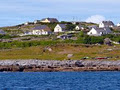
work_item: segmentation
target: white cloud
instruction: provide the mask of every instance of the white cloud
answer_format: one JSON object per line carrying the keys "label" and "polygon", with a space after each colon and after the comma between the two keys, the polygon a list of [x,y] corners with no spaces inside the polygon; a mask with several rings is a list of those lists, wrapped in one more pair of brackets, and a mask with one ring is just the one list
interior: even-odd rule
{"label": "white cloud", "polygon": [[86,22],[91,22],[96,23],[100,23],[100,22],[105,20],[105,17],[101,15],[94,15],[86,19]]}

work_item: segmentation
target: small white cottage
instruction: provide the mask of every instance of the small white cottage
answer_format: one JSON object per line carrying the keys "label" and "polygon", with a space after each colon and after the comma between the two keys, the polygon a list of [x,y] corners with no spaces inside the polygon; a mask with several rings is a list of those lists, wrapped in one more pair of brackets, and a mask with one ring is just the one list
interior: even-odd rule
{"label": "small white cottage", "polygon": [[6,34],[1,28],[0,31],[0,35],[5,35]]}
{"label": "small white cottage", "polygon": [[87,35],[92,36],[100,36],[112,33],[113,32],[109,29],[111,28],[92,28],[87,34]]}
{"label": "small white cottage", "polygon": [[33,22],[25,22],[24,25],[28,25],[35,24]]}
{"label": "small white cottage", "polygon": [[111,21],[103,21],[99,24],[99,28],[103,28],[107,27],[111,28],[109,27],[114,27],[114,23]]}
{"label": "small white cottage", "polygon": [[118,22],[117,27],[120,27],[120,23],[119,24]]}
{"label": "small white cottage", "polygon": [[36,24],[40,23],[40,20],[36,20],[35,19],[34,24]]}
{"label": "small white cottage", "polygon": [[77,25],[75,28],[75,30],[84,30],[84,27],[80,25]]}
{"label": "small white cottage", "polygon": [[46,23],[53,23],[60,22],[55,18],[44,18],[39,22]]}
{"label": "small white cottage", "polygon": [[56,33],[61,32],[65,32],[66,30],[66,25],[64,24],[57,24],[55,28],[54,29],[55,34]]}
{"label": "small white cottage", "polygon": [[45,25],[40,25],[42,26],[36,26],[36,27],[32,29],[32,34],[35,35],[47,35],[52,33],[52,32],[49,27]]}

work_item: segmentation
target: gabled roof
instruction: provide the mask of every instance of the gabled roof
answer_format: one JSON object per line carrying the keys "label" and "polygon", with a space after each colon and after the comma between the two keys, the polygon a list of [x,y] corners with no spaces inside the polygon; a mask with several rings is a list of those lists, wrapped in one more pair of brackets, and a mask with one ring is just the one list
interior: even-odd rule
{"label": "gabled roof", "polygon": [[102,32],[106,32],[105,31],[103,28],[94,28],[98,33]]}
{"label": "gabled roof", "polygon": [[51,31],[49,27],[46,25],[39,25],[41,26],[37,26],[32,29],[33,30],[42,30]]}
{"label": "gabled roof", "polygon": [[65,29],[66,28],[66,24],[58,24],[61,28]]}
{"label": "gabled roof", "polygon": [[113,32],[109,29],[111,28],[100,28],[96,27],[98,28],[94,28],[98,33],[102,32],[106,32],[110,33]]}
{"label": "gabled roof", "polygon": [[59,21],[55,18],[44,18],[40,21],[43,21],[47,19],[51,22],[57,22]]}
{"label": "gabled roof", "polygon": [[110,28],[106,27],[106,28],[103,29],[108,32],[112,32]]}
{"label": "gabled roof", "polygon": [[105,25],[110,25],[114,26],[114,23],[111,21],[103,21],[101,22]]}
{"label": "gabled roof", "polygon": [[0,34],[5,34],[5,33],[1,28],[0,30]]}

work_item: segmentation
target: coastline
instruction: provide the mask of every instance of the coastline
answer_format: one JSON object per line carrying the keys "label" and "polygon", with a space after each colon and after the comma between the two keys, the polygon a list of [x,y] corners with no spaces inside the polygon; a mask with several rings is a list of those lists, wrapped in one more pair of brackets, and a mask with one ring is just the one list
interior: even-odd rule
{"label": "coastline", "polygon": [[66,60],[62,61],[52,60],[1,60],[0,63],[0,72],[52,72],[67,71],[120,71],[120,63],[119,59],[118,61],[113,61],[94,60],[95,61],[91,60]]}

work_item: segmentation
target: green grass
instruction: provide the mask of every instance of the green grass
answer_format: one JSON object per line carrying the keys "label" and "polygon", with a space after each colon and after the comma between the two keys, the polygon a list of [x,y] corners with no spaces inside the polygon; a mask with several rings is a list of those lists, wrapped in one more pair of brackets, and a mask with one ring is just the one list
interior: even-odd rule
{"label": "green grass", "polygon": [[[120,58],[116,57],[120,55],[120,45],[115,46],[117,47],[109,46],[104,46],[106,45],[98,46],[94,46],[86,47],[83,45],[76,45],[78,46],[65,44],[63,45],[58,45],[48,46],[53,50],[50,52],[51,51],[47,51],[43,52],[43,49],[47,46],[38,46],[28,47],[19,49],[15,48],[17,49],[4,49],[0,51],[0,58],[1,60],[10,59],[33,59],[50,60],[65,60],[69,59],[67,57],[68,54],[73,54],[73,57],[70,59],[79,60],[84,57],[90,57],[90,59],[94,57],[111,57],[111,56],[113,57],[109,60],[119,60]],[[113,49],[112,51],[108,51],[107,49],[111,49],[109,48]]]}

